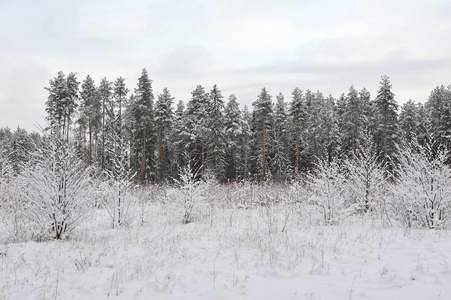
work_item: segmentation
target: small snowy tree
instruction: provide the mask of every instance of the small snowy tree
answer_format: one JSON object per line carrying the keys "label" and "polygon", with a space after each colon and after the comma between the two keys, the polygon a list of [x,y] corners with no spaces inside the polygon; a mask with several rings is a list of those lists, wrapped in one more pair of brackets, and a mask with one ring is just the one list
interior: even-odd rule
{"label": "small snowy tree", "polygon": [[131,210],[136,201],[135,192],[136,187],[132,180],[137,175],[130,170],[128,157],[121,146],[119,135],[116,135],[110,139],[116,139],[116,147],[115,151],[110,151],[109,155],[112,159],[113,166],[111,170],[105,170],[107,180],[103,185],[106,189],[102,189],[103,197],[103,204],[107,211],[112,221],[112,227],[120,226],[129,222]]}
{"label": "small snowy tree", "polygon": [[22,194],[25,188],[25,184],[21,178],[17,176],[13,176],[14,173],[12,165],[7,163],[6,159],[3,163],[0,156],[0,222],[4,222],[10,234],[11,241],[17,242],[23,239],[25,231],[23,209],[23,196]]}
{"label": "small snowy tree", "polygon": [[28,219],[31,228],[38,231],[40,237],[52,236],[57,239],[61,239],[65,233],[69,232],[89,217],[93,207],[90,198],[92,190],[92,169],[82,161],[74,143],[70,141],[66,141],[60,133],[44,134],[42,142],[36,146],[37,150],[32,154],[31,163],[27,171],[22,175],[27,185],[27,189],[23,192],[26,200],[24,211]]}
{"label": "small snowy tree", "polygon": [[342,174],[341,167],[335,161],[329,164],[325,158],[315,163],[316,167],[313,173],[308,175],[308,180],[310,184],[310,202],[318,208],[321,213],[326,225],[330,225],[338,223],[345,211],[345,200],[343,196],[344,178]]}
{"label": "small snowy tree", "polygon": [[373,144],[369,135],[366,135],[361,138],[360,148],[356,149],[356,154],[344,161],[344,167],[346,171],[346,187],[345,191],[347,204],[352,211],[358,213],[365,213],[379,211],[381,214],[384,210],[383,195],[386,189],[386,182],[385,173],[383,167],[374,151]]}
{"label": "small snowy tree", "polygon": [[405,225],[409,227],[417,227],[440,228],[445,227],[451,212],[451,170],[449,166],[445,164],[446,158],[446,151],[442,149],[435,153],[430,145],[420,145],[416,142],[412,142],[411,146],[404,147],[399,149],[400,155],[400,164],[397,171],[399,175],[392,187],[392,191],[395,198],[393,201],[394,212]]}
{"label": "small snowy tree", "polygon": [[178,180],[174,179],[179,188],[173,190],[170,194],[174,197],[177,204],[183,211],[183,216],[182,223],[186,224],[192,222],[194,215],[194,211],[203,198],[202,181],[197,180],[199,173],[195,172],[190,168],[191,163],[188,159],[188,164],[180,170]]}

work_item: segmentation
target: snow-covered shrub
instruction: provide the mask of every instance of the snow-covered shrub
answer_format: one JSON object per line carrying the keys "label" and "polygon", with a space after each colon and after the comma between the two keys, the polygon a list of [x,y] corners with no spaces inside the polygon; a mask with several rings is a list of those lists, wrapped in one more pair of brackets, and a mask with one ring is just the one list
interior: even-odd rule
{"label": "snow-covered shrub", "polygon": [[351,212],[360,213],[380,213],[384,211],[382,198],[387,187],[387,183],[381,163],[378,160],[376,155],[369,149],[360,151],[353,157],[348,159],[343,162],[343,166],[345,170],[346,179],[344,192],[346,200],[346,205],[350,210]]}
{"label": "snow-covered shrub", "polygon": [[343,194],[344,182],[345,180],[340,165],[334,161],[329,164],[327,160],[320,160],[316,165],[314,172],[307,177],[310,193],[310,199],[311,204],[316,205],[322,216],[326,225],[329,225],[339,223],[345,212],[345,199]]}
{"label": "snow-covered shrub", "polygon": [[30,167],[21,175],[27,186],[26,190],[22,192],[26,200],[24,211],[29,223],[30,228],[34,231],[38,238],[53,237],[60,240],[64,234],[72,230],[89,216],[93,209],[91,201],[92,193],[92,168],[88,167],[80,158],[80,154],[73,142],[67,141],[62,137],[45,133],[42,142],[36,146],[36,152],[32,153]]}
{"label": "snow-covered shrub", "polygon": [[408,227],[417,227],[442,228],[446,226],[449,217],[451,213],[451,170],[449,166],[445,164],[446,158],[446,152],[442,149],[434,152],[429,145],[423,145],[415,144],[399,149],[400,163],[397,171],[399,175],[395,182],[391,187],[392,192],[395,198],[393,200],[393,212],[398,219]]}
{"label": "snow-covered shrub", "polygon": [[136,190],[136,186],[132,181],[135,175],[136,174],[129,171],[127,155],[117,153],[112,153],[111,156],[113,159],[113,166],[111,170],[106,170],[105,173],[106,181],[102,183],[102,203],[111,218],[113,228],[126,224],[130,224],[132,220],[132,213],[134,205],[137,201],[135,194]]}
{"label": "snow-covered shrub", "polygon": [[192,171],[188,163],[188,165],[182,168],[179,173],[179,180],[173,179],[176,183],[177,187],[172,189],[168,193],[169,197],[175,200],[175,202],[182,211],[183,216],[182,219],[182,223],[186,224],[192,222],[194,219],[194,210],[199,207],[199,205],[204,198],[203,187],[203,182],[197,179],[198,175],[197,172]]}
{"label": "snow-covered shrub", "polygon": [[8,236],[7,239],[12,242],[17,242],[29,239],[24,212],[24,198],[23,191],[27,188],[21,177],[12,177],[4,181],[2,186],[0,184],[0,222],[5,223],[5,232]]}

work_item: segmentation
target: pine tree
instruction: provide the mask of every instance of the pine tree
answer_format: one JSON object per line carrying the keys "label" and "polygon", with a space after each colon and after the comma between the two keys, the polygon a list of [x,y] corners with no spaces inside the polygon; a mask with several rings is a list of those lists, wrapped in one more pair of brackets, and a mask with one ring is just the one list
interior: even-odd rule
{"label": "pine tree", "polygon": [[388,75],[383,75],[375,102],[378,112],[378,132],[376,132],[376,146],[378,149],[379,153],[383,153],[385,169],[389,170],[392,169],[395,157],[396,147],[398,137],[397,122],[397,115],[398,105],[394,98],[395,94],[391,91],[392,87]]}
{"label": "pine tree", "polygon": [[361,128],[362,109],[362,106],[360,102],[360,98],[356,89],[352,85],[346,97],[346,106],[345,111],[343,117],[344,126],[342,134],[343,141],[342,142],[342,149],[346,154],[344,155],[351,157],[356,155],[357,150],[359,142],[358,141]]}
{"label": "pine tree", "polygon": [[283,181],[287,179],[289,173],[289,169],[290,161],[289,163],[288,131],[288,124],[287,111],[286,106],[285,99],[282,93],[276,96],[276,100],[274,111],[274,123],[273,128],[274,144],[271,162],[271,168],[272,174],[274,179],[278,181]]}
{"label": "pine tree", "polygon": [[117,79],[114,84],[114,96],[116,104],[118,109],[117,120],[117,125],[119,137],[120,149],[122,146],[123,128],[123,124],[122,107],[126,105],[127,95],[129,91],[126,87],[125,84],[125,79],[122,77],[117,78]]}
{"label": "pine tree", "polygon": [[69,130],[72,120],[73,115],[78,105],[79,98],[79,87],[80,83],[76,77],[76,73],[72,72],[68,75],[67,80],[67,96],[65,112],[65,122],[64,122],[66,126],[62,125],[65,127],[67,126],[66,131],[66,139],[68,142],[69,138],[70,130]]}
{"label": "pine tree", "polygon": [[98,94],[97,89],[93,80],[88,74],[86,78],[83,82],[82,85],[81,97],[82,101],[80,108],[81,109],[80,118],[84,120],[83,124],[87,124],[88,135],[89,139],[88,149],[89,157],[89,165],[93,165],[93,133],[98,131],[99,126],[98,122],[101,112],[100,113],[101,105],[100,100]]}
{"label": "pine tree", "polygon": [[451,135],[451,87],[446,88],[444,85],[435,88],[431,93],[425,106],[428,111],[430,117],[431,123],[431,128],[433,135],[434,140],[436,143],[433,147],[433,152],[437,152],[441,148],[446,147],[451,148],[450,142],[449,142]]}
{"label": "pine tree", "polygon": [[141,148],[141,180],[151,179],[152,174],[151,172],[154,168],[154,143],[155,139],[154,124],[154,112],[153,108],[154,100],[153,91],[151,83],[152,83],[148,76],[147,70],[143,68],[141,75],[138,80],[138,86],[135,90],[135,106],[137,121],[137,134],[139,138],[138,146]]}
{"label": "pine tree", "polygon": [[101,157],[101,166],[103,171],[105,168],[105,158],[106,154],[105,147],[105,140],[107,133],[107,128],[111,128],[111,122],[108,122],[108,120],[114,119],[114,105],[112,102],[112,96],[113,92],[112,83],[105,78],[103,78],[100,83],[98,90],[99,95],[101,104],[101,114],[102,122],[101,120],[102,126],[101,124],[102,130],[101,136],[102,142],[102,148],[100,153]]}
{"label": "pine tree", "polygon": [[252,147],[253,133],[251,128],[252,126],[252,115],[249,111],[248,107],[245,105],[241,111],[241,115],[243,120],[242,128],[243,128],[242,134],[240,136],[240,162],[239,167],[238,178],[242,180],[249,180],[251,177],[251,166],[253,157],[252,156]]}
{"label": "pine tree", "polygon": [[208,93],[206,93],[204,87],[199,84],[192,93],[192,99],[187,103],[186,122],[186,139],[188,143],[187,146],[189,150],[193,171],[199,170],[199,175],[203,177],[205,169],[206,152],[206,139],[210,131],[207,114],[210,102]]}
{"label": "pine tree", "polygon": [[365,136],[370,135],[371,133],[371,124],[374,123],[373,121],[375,117],[374,108],[374,101],[371,100],[371,95],[369,91],[365,88],[363,88],[359,93],[359,98],[361,110],[360,125],[361,130],[359,131]]}
{"label": "pine tree", "polygon": [[11,136],[11,140],[9,142],[8,152],[6,152],[6,162],[11,169],[11,175],[16,176],[22,173],[26,167],[30,159],[30,154],[34,151],[35,147],[33,143],[26,130],[19,127],[18,126]]}
{"label": "pine tree", "polygon": [[268,145],[272,143],[272,139],[271,132],[273,124],[273,106],[271,97],[264,87],[257,99],[253,104],[254,108],[253,114],[252,127],[254,141],[253,146],[254,144],[254,174],[259,178],[263,180],[267,179],[267,173],[268,157],[267,153],[269,149]]}
{"label": "pine tree", "polygon": [[290,108],[289,112],[294,129],[295,135],[294,142],[295,140],[295,157],[294,162],[295,172],[297,175],[301,167],[300,164],[301,159],[300,154],[302,150],[302,146],[303,142],[302,137],[306,128],[306,123],[307,119],[305,103],[302,90],[298,88],[295,88],[292,93],[292,100],[290,104]]}
{"label": "pine tree", "polygon": [[49,91],[49,96],[46,105],[47,119],[54,131],[58,131],[61,135],[65,135],[65,131],[69,135],[69,127],[71,122],[71,118],[77,106],[78,94],[78,89],[79,83],[76,77],[76,73],[70,73],[67,79],[62,71],[59,71],[57,77],[49,81],[50,87],[45,87],[45,89]]}
{"label": "pine tree", "polygon": [[303,152],[306,161],[306,165],[309,169],[313,168],[316,160],[325,158],[324,146],[322,144],[322,139],[323,139],[321,130],[322,124],[322,120],[321,109],[325,103],[323,95],[319,91],[315,94],[308,89],[305,94],[305,98],[306,108],[308,119],[307,118],[306,137],[306,146]]}
{"label": "pine tree", "polygon": [[160,168],[159,179],[162,182],[167,175],[167,168],[170,164],[165,157],[167,157],[167,153],[169,148],[169,138],[172,128],[173,121],[173,117],[172,104],[174,99],[167,88],[163,88],[163,93],[159,95],[156,103],[155,110],[155,124],[158,138],[159,142],[159,164]]}
{"label": "pine tree", "polygon": [[418,106],[410,99],[405,103],[401,106],[401,112],[399,116],[399,126],[404,138],[406,142],[410,143],[415,140],[417,140],[418,129],[419,121],[420,121],[418,111]]}
{"label": "pine tree", "polygon": [[186,161],[185,163],[183,154],[187,151],[185,147],[187,144],[186,139],[188,138],[186,134],[185,119],[185,106],[183,101],[179,100],[175,111],[172,129],[171,139],[172,143],[171,148],[171,162],[170,173],[172,178],[178,180],[178,177],[182,168],[186,166]]}
{"label": "pine tree", "polygon": [[229,96],[229,100],[225,109],[225,131],[227,144],[225,175],[225,179],[228,181],[235,181],[239,175],[240,163],[242,159],[240,149],[240,147],[244,146],[241,141],[243,135],[244,125],[244,121],[241,114],[237,100],[236,96],[233,94]]}
{"label": "pine tree", "polygon": [[5,128],[0,128],[0,181],[1,181],[3,177],[3,183],[7,182],[6,181],[6,177],[11,173],[12,166],[9,163],[9,157],[11,150],[12,133],[10,129],[7,127]]}
{"label": "pine tree", "polygon": [[338,123],[335,103],[335,99],[330,95],[326,100],[322,110],[323,120],[323,126],[322,131],[326,133],[324,142],[323,142],[326,148],[327,161],[330,164],[338,154],[338,147],[340,139],[340,133],[338,129]]}
{"label": "pine tree", "polygon": [[224,119],[224,103],[222,94],[215,83],[209,95],[209,104],[207,108],[208,124],[209,132],[207,142],[207,167],[213,171],[215,177],[220,180],[224,180],[225,164],[225,151],[226,147],[225,142]]}

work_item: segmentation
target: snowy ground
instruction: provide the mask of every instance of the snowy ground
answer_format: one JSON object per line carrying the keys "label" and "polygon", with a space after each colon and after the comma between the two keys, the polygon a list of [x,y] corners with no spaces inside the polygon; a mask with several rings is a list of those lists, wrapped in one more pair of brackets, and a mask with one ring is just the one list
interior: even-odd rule
{"label": "snowy ground", "polygon": [[[110,229],[108,216],[100,209],[93,219],[79,228],[70,239],[62,241],[11,243],[0,243],[0,299],[268,299],[451,299],[451,233],[444,230],[412,230],[383,227],[373,220],[350,219],[340,226],[321,226],[293,207],[280,205],[272,207],[259,206],[249,209],[218,208],[211,210],[193,223],[181,224],[177,209],[170,205],[154,203],[148,207],[148,222],[142,226],[135,224],[127,228]],[[4,242],[7,234],[0,230]]]}

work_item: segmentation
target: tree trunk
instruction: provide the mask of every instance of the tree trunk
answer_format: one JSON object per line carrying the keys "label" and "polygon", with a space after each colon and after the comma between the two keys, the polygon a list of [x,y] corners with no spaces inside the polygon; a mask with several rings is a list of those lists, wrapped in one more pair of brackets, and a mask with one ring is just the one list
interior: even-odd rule
{"label": "tree trunk", "polygon": [[142,180],[144,183],[145,177],[145,166],[146,156],[145,158],[146,152],[146,122],[144,122],[144,130],[143,139],[142,156],[142,163],[141,170]]}
{"label": "tree trunk", "polygon": [[105,168],[105,99],[103,99],[102,106],[102,170],[106,169]]}
{"label": "tree trunk", "polygon": [[204,133],[202,129],[201,140],[201,148],[202,146],[201,155],[201,176],[203,176],[204,172]]}
{"label": "tree trunk", "polygon": [[296,128],[296,168],[295,173],[298,174],[299,170],[299,130],[300,132],[298,125]]}
{"label": "tree trunk", "polygon": [[138,139],[138,132],[137,128],[135,128],[135,132],[134,147],[135,151],[134,162],[134,168],[137,173],[138,171]]}
{"label": "tree trunk", "polygon": [[[163,153],[164,149],[163,148],[163,132],[160,128],[160,181],[163,181]],[[162,126],[161,122],[160,125],[161,126]]]}
{"label": "tree trunk", "polygon": [[387,111],[385,108],[384,113],[384,145],[385,155],[384,160],[385,168],[387,168],[388,156],[388,152],[387,135]]}
{"label": "tree trunk", "polygon": [[332,148],[330,140],[330,129],[331,125],[329,120],[327,123],[327,140],[328,158],[328,163],[329,167],[332,161]]}
{"label": "tree trunk", "polygon": [[92,165],[92,129],[91,120],[89,120],[89,165]]}
{"label": "tree trunk", "polygon": [[119,97],[119,116],[118,114],[119,122],[119,152],[121,156],[122,154],[122,123],[121,106],[121,97]]}
{"label": "tree trunk", "polygon": [[262,129],[262,166],[263,180],[266,176],[265,175],[265,116],[263,116]]}
{"label": "tree trunk", "polygon": [[[66,128],[66,116],[67,114],[65,113],[63,121],[62,131],[61,135],[62,135],[64,141],[65,130]],[[61,125],[60,128],[58,129],[61,129]]]}
{"label": "tree trunk", "polygon": [[70,111],[67,118],[67,132],[66,130],[67,138],[67,142],[69,142],[69,136],[70,120]]}

